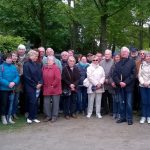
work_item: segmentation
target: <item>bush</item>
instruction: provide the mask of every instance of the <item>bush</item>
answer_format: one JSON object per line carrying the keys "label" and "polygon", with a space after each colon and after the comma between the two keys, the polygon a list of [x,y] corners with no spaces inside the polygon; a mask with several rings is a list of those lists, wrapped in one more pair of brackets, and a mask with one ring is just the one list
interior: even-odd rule
{"label": "bush", "polygon": [[25,43],[25,42],[24,38],[17,36],[19,37],[9,36],[11,35],[6,36],[0,35],[0,51],[3,52],[10,51],[8,52],[16,50],[19,44],[21,44]]}

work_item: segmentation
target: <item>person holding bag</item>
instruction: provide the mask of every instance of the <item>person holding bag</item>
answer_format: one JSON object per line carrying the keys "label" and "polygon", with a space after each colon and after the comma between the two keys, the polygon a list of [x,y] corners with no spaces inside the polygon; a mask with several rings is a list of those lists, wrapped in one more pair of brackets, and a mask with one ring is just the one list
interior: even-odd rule
{"label": "person holding bag", "polygon": [[104,88],[103,86],[105,79],[105,73],[103,68],[99,65],[98,58],[97,56],[93,56],[92,62],[90,66],[87,69],[87,77],[84,81],[84,86],[88,87],[87,88],[88,98],[88,107],[87,118],[90,118],[92,114],[93,110],[94,98],[96,101],[96,115],[99,119],[102,118],[101,113],[100,115],[101,103],[102,93],[104,92]]}
{"label": "person holding bag", "polygon": [[77,118],[76,113],[76,107],[77,91],[78,83],[80,78],[80,74],[78,69],[75,65],[76,61],[74,57],[72,56],[71,55],[68,59],[68,66],[64,67],[62,73],[62,83],[63,95],[65,91],[68,91],[66,95],[64,98],[64,114],[66,119],[70,119],[70,117]]}

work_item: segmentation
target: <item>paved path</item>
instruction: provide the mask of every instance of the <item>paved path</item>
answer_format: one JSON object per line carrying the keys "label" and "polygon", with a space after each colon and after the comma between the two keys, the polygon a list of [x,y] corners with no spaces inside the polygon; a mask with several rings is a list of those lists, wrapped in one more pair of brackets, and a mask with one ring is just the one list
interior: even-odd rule
{"label": "paved path", "polygon": [[42,123],[38,124],[30,125],[24,128],[16,130],[13,132],[4,132],[0,133],[0,150],[150,150],[150,125],[146,124],[142,125],[138,123],[139,119],[137,117],[133,124],[135,125],[129,126],[125,123],[121,124],[116,124],[114,120],[110,116],[106,116],[102,119],[98,119],[93,116],[90,120],[80,116],[81,117],[77,119],[65,120],[64,118],[60,118],[56,123]]}

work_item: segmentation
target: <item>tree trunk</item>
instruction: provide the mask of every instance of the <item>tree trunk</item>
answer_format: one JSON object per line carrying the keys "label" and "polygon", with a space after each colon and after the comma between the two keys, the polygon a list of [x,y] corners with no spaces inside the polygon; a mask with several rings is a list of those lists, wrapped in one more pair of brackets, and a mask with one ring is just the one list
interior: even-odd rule
{"label": "tree trunk", "polygon": [[143,20],[139,20],[139,29],[140,27],[139,34],[139,49],[142,50],[143,48]]}
{"label": "tree trunk", "polygon": [[100,28],[100,45],[99,48],[100,46],[100,51],[104,52],[107,48],[107,15],[103,15],[102,17],[101,15]]}

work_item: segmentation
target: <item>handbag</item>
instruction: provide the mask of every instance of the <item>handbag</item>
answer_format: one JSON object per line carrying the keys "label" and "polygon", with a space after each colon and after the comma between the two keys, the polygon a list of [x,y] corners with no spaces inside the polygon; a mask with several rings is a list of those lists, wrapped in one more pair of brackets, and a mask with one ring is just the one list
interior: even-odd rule
{"label": "handbag", "polygon": [[71,90],[69,89],[63,89],[62,94],[64,96],[70,96],[71,94]]}

